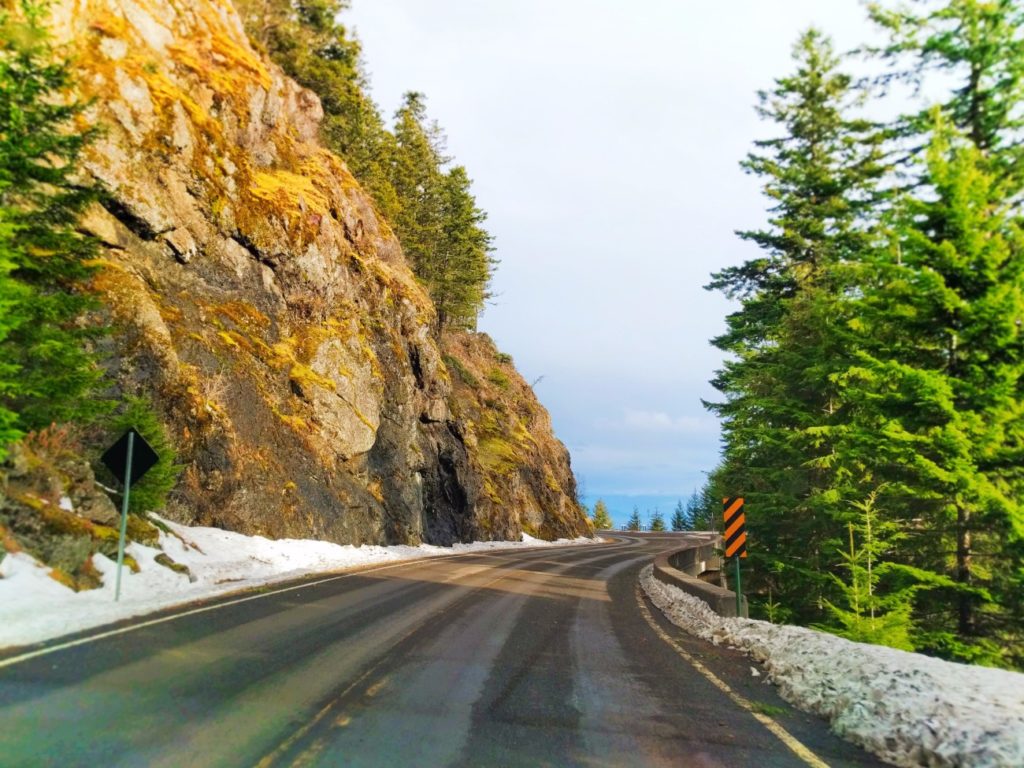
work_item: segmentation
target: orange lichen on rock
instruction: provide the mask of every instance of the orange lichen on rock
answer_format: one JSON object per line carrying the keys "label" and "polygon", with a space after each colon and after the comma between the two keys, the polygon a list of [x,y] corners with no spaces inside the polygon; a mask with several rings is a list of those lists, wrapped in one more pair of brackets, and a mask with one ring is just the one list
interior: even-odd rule
{"label": "orange lichen on rock", "polygon": [[269,90],[272,84],[270,73],[261,60],[246,46],[240,45],[227,30],[219,15],[211,10],[208,5],[198,4],[195,10],[203,21],[205,29],[198,35],[171,43],[167,48],[175,61],[190,69],[220,95],[238,98],[243,97],[247,89],[255,85]]}
{"label": "orange lichen on rock", "polygon": [[330,208],[327,196],[317,188],[310,176],[293,173],[286,170],[273,171],[255,171],[250,177],[249,193],[254,199],[268,203],[276,213],[286,216],[299,214],[309,211],[320,214],[326,214]]}

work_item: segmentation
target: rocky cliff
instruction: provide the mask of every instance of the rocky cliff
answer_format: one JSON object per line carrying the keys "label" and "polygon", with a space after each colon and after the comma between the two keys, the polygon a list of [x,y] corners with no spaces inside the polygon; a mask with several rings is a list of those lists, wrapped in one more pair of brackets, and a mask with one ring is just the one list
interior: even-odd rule
{"label": "rocky cliff", "polygon": [[590,532],[577,504],[567,452],[551,433],[548,416],[511,365],[484,335],[434,335],[434,308],[407,266],[396,238],[343,163],[318,143],[320,102],[253,51],[228,0],[61,0],[52,9],[55,36],[74,56],[82,98],[92,101],[83,119],[101,129],[82,166],[110,195],[82,224],[105,244],[105,256],[93,283],[114,330],[103,349],[113,388],[124,394],[147,393],[163,412],[185,467],[167,512],[176,519],[276,537],[316,537],[344,543],[451,542],[458,540],[515,537],[523,530],[549,538]]}

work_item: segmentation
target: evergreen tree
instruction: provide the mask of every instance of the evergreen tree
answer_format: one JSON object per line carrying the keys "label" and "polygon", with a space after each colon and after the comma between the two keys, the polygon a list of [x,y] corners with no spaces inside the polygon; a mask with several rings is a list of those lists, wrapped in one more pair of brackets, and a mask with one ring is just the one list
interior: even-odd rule
{"label": "evergreen tree", "polygon": [[[1024,430],[1022,234],[1024,91],[1024,10],[1009,0],[924,0],[892,9],[872,4],[871,15],[891,36],[880,53],[893,67],[881,80],[902,79],[925,85],[933,71],[958,81],[936,108],[904,117],[884,132],[846,116],[855,93],[821,38],[810,32],[797,45],[798,72],[761,97],[762,113],[784,128],[784,137],[759,144],[744,166],[765,179],[765,192],[774,202],[770,229],[740,235],[761,245],[766,255],[716,275],[712,284],[743,303],[715,344],[734,356],[714,381],[727,399],[710,407],[724,418],[725,458],[692,508],[712,509],[709,496],[743,494],[750,504],[752,604],[773,618],[820,623],[847,636],[987,663],[1023,665],[1024,515],[1017,500],[1024,497]],[[887,176],[878,194],[883,143],[900,170]]]}
{"label": "evergreen tree", "polygon": [[[715,274],[709,287],[741,300],[741,308],[727,318],[727,331],[712,343],[733,356],[712,382],[726,397],[724,402],[706,405],[723,419],[724,456],[715,483],[745,497],[758,514],[748,516],[748,530],[759,545],[750,551],[754,592],[770,588],[805,621],[821,617],[823,593],[831,587],[829,558],[842,540],[844,525],[838,515],[829,429],[846,418],[839,405],[834,376],[849,365],[851,353],[843,321],[852,287],[849,268],[871,241],[868,216],[875,202],[874,189],[882,173],[880,141],[872,123],[847,117],[860,98],[824,35],[812,29],[802,35],[794,48],[795,74],[777,80],[774,90],[760,93],[759,114],[782,129],[779,137],[758,142],[742,167],[764,180],[764,193],[773,203],[768,229],[739,233],[762,248],[763,255]],[[770,565],[786,562],[782,573]]]}
{"label": "evergreen tree", "polygon": [[612,528],[613,524],[608,512],[607,506],[602,499],[598,499],[595,504],[592,517],[593,526],[597,530],[607,530]]}
{"label": "evergreen tree", "polygon": [[678,532],[688,530],[692,530],[692,522],[689,518],[681,500],[679,500],[674,510],[671,520],[671,531]]}
{"label": "evergreen tree", "polygon": [[492,237],[480,226],[487,216],[478,208],[470,191],[470,181],[464,167],[456,166],[447,172],[442,181],[442,234],[437,249],[424,264],[422,277],[428,286],[436,307],[439,328],[452,327],[475,329],[477,316],[483,308],[494,260],[490,256]]}
{"label": "evergreen tree", "polygon": [[43,27],[44,7],[27,1],[0,13],[0,269],[0,451],[24,432],[58,422],[93,418],[101,408],[96,401],[86,396],[98,381],[99,373],[86,349],[86,339],[96,334],[79,321],[94,301],[78,287],[91,274],[86,262],[97,253],[94,241],[74,231],[78,216],[94,194],[71,181],[79,152],[90,136],[75,125],[83,106],[62,99],[71,85],[68,64],[55,58]]}
{"label": "evergreen tree", "polygon": [[[1011,575],[1020,562],[1008,548],[1024,534],[1024,518],[1019,501],[1021,451],[1024,439],[1020,394],[1024,389],[1024,348],[1018,319],[1024,315],[1024,240],[1013,202],[1022,189],[1021,180],[996,170],[981,151],[937,113],[922,179],[929,191],[919,199],[905,196],[892,218],[892,244],[875,267],[876,278],[862,300],[861,362],[845,375],[846,395],[857,415],[841,446],[847,462],[855,461],[889,483],[902,502],[902,516],[915,523],[911,561],[929,569],[945,569],[946,552],[955,552],[953,574],[957,583],[955,638],[949,637],[945,622],[932,620],[924,629],[933,635],[921,641],[927,649],[962,658],[995,660],[1000,646],[984,638],[1007,631],[1008,604],[1018,600]],[[975,565],[979,549],[985,555],[985,566]]]}
{"label": "evergreen tree", "polygon": [[884,560],[907,535],[902,526],[878,514],[877,504],[878,494],[875,490],[863,502],[853,502],[857,515],[847,523],[849,550],[840,550],[840,570],[845,572],[846,578],[831,574],[846,604],[845,608],[828,601],[825,606],[839,627],[838,634],[855,641],[885,645],[905,650],[914,650],[914,624],[912,616],[915,596],[922,590],[950,586],[952,582],[948,578],[905,565]]}
{"label": "evergreen tree", "polygon": [[439,249],[444,231],[444,180],[441,167],[447,160],[443,153],[444,139],[437,125],[427,121],[424,96],[416,92],[405,93],[404,102],[395,115],[394,133],[396,145],[392,163],[390,179],[400,202],[400,208],[392,221],[413,270],[423,281],[428,281],[433,269],[431,261]]}
{"label": "evergreen tree", "polygon": [[[931,652],[963,659],[1024,665],[1022,589],[1024,585],[1021,496],[1020,352],[1021,274],[1020,204],[1022,189],[1021,128],[1024,123],[1024,12],[1018,3],[947,0],[888,9],[872,5],[872,16],[891,36],[881,53],[894,67],[890,76],[920,84],[937,71],[954,87],[936,109],[904,117],[897,124],[908,156],[905,191],[887,216],[888,243],[867,271],[860,310],[863,362],[844,377],[861,429],[851,432],[843,453],[891,484],[888,504],[909,522],[913,537],[906,548],[909,562],[931,571],[948,570],[958,583],[954,594],[936,589],[920,596],[920,645]],[[875,440],[857,440],[859,433],[879,430]],[[951,622],[943,607],[951,601],[956,607]]]}
{"label": "evergreen tree", "polygon": [[663,532],[666,530],[664,516],[657,507],[651,516],[649,530],[657,532]]}
{"label": "evergreen tree", "polygon": [[626,525],[626,529],[630,531],[640,531],[642,528],[642,524],[638,508],[635,505]]}
{"label": "evergreen tree", "polygon": [[[900,79],[909,81],[919,88],[931,72],[959,79],[941,108],[944,117],[980,151],[994,162],[993,170],[1000,172],[1016,168],[1021,160],[1019,130],[1024,124],[1024,36],[1024,7],[1014,0],[920,0],[912,6],[901,5],[890,9],[876,2],[870,6],[871,17],[891,37],[888,45],[875,51],[894,66],[882,80]],[[904,119],[903,133],[920,134],[929,132],[935,123],[929,109]]]}
{"label": "evergreen tree", "polygon": [[699,492],[694,492],[688,500],[686,507],[686,517],[691,530],[704,531],[715,530],[720,527],[715,524],[720,512],[722,494],[718,492],[716,478],[722,470],[716,470],[707,484]]}
{"label": "evergreen tree", "polygon": [[396,114],[395,137],[391,181],[399,200],[400,207],[393,223],[416,275],[425,284],[436,306],[439,332],[448,327],[475,328],[476,318],[483,307],[494,261],[491,257],[491,237],[481,226],[486,217],[471,193],[469,176],[461,165],[444,172],[442,168],[449,160],[444,154],[444,136],[437,124],[427,120],[424,96],[411,91]]}

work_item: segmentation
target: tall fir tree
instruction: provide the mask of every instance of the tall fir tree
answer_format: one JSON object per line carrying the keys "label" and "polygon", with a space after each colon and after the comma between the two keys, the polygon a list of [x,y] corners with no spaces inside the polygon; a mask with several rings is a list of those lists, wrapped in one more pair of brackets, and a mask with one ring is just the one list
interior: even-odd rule
{"label": "tall fir tree", "polygon": [[[897,124],[906,156],[905,191],[889,215],[890,242],[863,286],[867,364],[851,372],[851,386],[863,415],[887,426],[868,458],[881,477],[894,474],[904,487],[904,499],[889,499],[907,518],[925,522],[915,533],[911,562],[953,574],[959,586],[954,595],[937,591],[919,597],[923,648],[955,658],[1024,665],[1024,614],[1021,597],[1024,586],[1024,521],[1017,500],[1024,492],[1022,473],[1020,346],[1021,195],[1024,188],[1021,141],[1024,114],[1024,8],[1007,0],[926,0],[910,6],[871,6],[872,17],[890,36],[880,53],[892,65],[888,77],[925,85],[936,72],[951,89],[935,108],[905,116]],[[950,601],[956,608],[951,612],[941,610]]]}
{"label": "tall fir tree", "polygon": [[427,118],[423,94],[409,92],[395,117],[395,148],[391,170],[391,181],[401,205],[393,223],[414,271],[427,288],[436,306],[439,332],[449,327],[475,329],[476,317],[483,308],[493,267],[491,237],[482,226],[487,215],[476,205],[468,175],[462,166],[455,166],[445,172],[442,167],[450,160],[444,154],[445,138],[437,124]]}
{"label": "tall fir tree", "polygon": [[[919,88],[933,74],[954,78],[956,82],[949,97],[942,102],[941,109],[949,123],[968,138],[975,147],[995,163],[993,170],[1001,171],[1016,167],[1021,158],[1019,129],[1024,127],[1024,45],[1024,7],[1015,0],[918,0],[912,5],[900,4],[894,7],[872,2],[869,7],[871,17],[889,37],[889,44],[873,50],[892,65],[882,80],[905,80]],[[903,119],[903,134],[919,135],[928,133],[935,122],[927,109]]]}
{"label": "tall fir tree", "polygon": [[86,262],[96,254],[96,242],[78,233],[75,226],[84,206],[96,198],[93,192],[74,181],[75,161],[91,134],[78,128],[75,119],[84,107],[65,98],[71,86],[69,66],[51,48],[44,26],[45,7],[27,0],[0,13],[0,451],[27,430],[38,429],[55,422],[92,419],[100,409],[98,401],[87,396],[99,381],[99,372],[87,350],[87,340],[97,332],[80,319],[95,302],[80,286],[92,273]]}
{"label": "tall fir tree", "polygon": [[396,147],[391,166],[390,179],[399,200],[399,209],[392,221],[407,257],[415,273],[423,280],[431,272],[431,261],[442,241],[444,222],[444,178],[440,167],[448,160],[444,153],[444,137],[436,123],[428,123],[424,95],[417,92],[408,92],[395,116],[394,132]]}
{"label": "tall fir tree", "polygon": [[435,251],[423,266],[423,278],[435,303],[439,328],[451,327],[475,329],[477,317],[484,307],[494,261],[491,256],[492,238],[482,225],[487,216],[477,205],[470,189],[471,182],[463,166],[454,166],[444,176],[442,182],[442,228],[440,240]]}
{"label": "tall fir tree", "polygon": [[[1019,501],[1024,450],[1024,344],[1019,319],[1024,316],[1024,240],[1015,203],[1021,182],[995,168],[972,142],[936,111],[922,178],[928,193],[919,197],[904,196],[892,217],[892,242],[880,257],[861,303],[860,362],[844,376],[844,395],[857,415],[841,446],[847,464],[855,462],[889,485],[888,502],[899,510],[912,530],[908,561],[925,568],[947,571],[947,553],[952,552],[951,573],[958,585],[952,602],[949,593],[925,596],[930,608],[920,642],[925,649],[963,659],[998,661],[1006,646],[992,638],[1010,638],[1010,616],[1020,582],[1011,575],[1021,564],[1012,551],[1024,532],[1024,517]],[[936,617],[936,599],[955,603],[954,621]]]}
{"label": "tall fir tree", "polygon": [[835,452],[827,437],[829,424],[846,418],[838,406],[834,376],[845,368],[850,355],[843,319],[850,286],[849,268],[870,241],[868,215],[875,203],[875,187],[883,172],[879,139],[874,124],[848,116],[861,97],[850,76],[843,72],[829,40],[813,28],[801,35],[794,48],[795,73],[777,80],[774,90],[760,93],[758,113],[781,128],[781,136],[759,142],[743,164],[744,170],[763,179],[765,195],[773,202],[768,229],[738,233],[763,249],[763,255],[715,274],[709,286],[741,301],[741,308],[727,318],[727,331],[712,342],[731,356],[713,382],[727,399],[707,406],[723,419],[724,458],[714,480],[732,495],[742,494],[756,513],[747,515],[751,538],[759,544],[751,552],[753,594],[770,589],[807,621],[820,617],[830,585],[831,554],[843,536],[829,457]]}

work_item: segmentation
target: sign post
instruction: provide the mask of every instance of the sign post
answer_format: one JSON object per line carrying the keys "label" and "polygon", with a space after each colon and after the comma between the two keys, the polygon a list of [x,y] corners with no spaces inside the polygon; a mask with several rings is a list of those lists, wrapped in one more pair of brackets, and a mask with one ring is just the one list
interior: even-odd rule
{"label": "sign post", "polygon": [[736,608],[737,616],[741,616],[742,594],[741,581],[740,558],[747,558],[745,526],[744,499],[740,497],[723,498],[723,523],[725,546],[725,556],[734,558],[736,577]]}
{"label": "sign post", "polygon": [[129,430],[127,444],[124,477],[124,489],[122,503],[122,509],[118,547],[115,595],[115,601],[119,601],[126,534],[127,520],[129,505],[134,439],[134,432]]}
{"label": "sign post", "polygon": [[131,428],[112,446],[102,455],[101,460],[123,485],[123,494],[118,549],[115,594],[115,601],[119,601],[125,545],[131,483],[138,481],[159,459],[158,455],[135,429]]}

